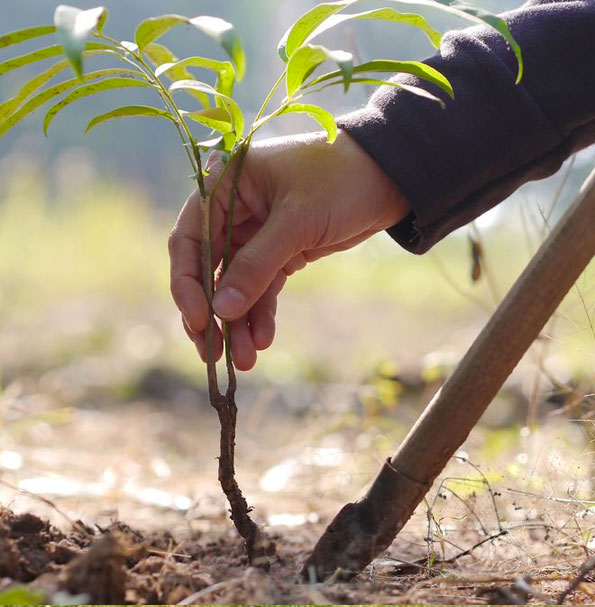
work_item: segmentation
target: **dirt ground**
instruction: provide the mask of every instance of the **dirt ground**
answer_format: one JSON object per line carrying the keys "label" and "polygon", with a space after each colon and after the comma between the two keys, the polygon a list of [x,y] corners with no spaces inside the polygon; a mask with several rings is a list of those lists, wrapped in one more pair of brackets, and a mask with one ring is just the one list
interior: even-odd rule
{"label": "dirt ground", "polygon": [[[30,591],[38,591],[45,600],[100,604],[385,604],[497,604],[556,603],[579,575],[573,569],[563,570],[553,564],[522,568],[519,563],[481,559],[466,559],[450,564],[434,563],[431,568],[406,566],[398,567],[394,561],[383,559],[350,583],[299,585],[294,581],[300,564],[319,529],[311,525],[297,533],[275,533],[279,554],[269,572],[248,567],[241,543],[226,529],[214,529],[209,533],[194,533],[185,538],[175,538],[168,531],[144,533],[117,522],[107,528],[89,527],[78,521],[67,535],[31,513],[16,515],[7,509],[0,514],[0,575],[28,584]],[[568,603],[588,604],[592,601],[595,579],[586,575],[577,590],[563,597]]]}
{"label": "dirt ground", "polygon": [[[0,501],[5,507],[0,513],[0,594],[23,585],[41,595],[35,602],[117,604],[491,604],[556,603],[572,584],[576,588],[563,599],[566,603],[591,604],[595,597],[595,576],[587,572],[577,584],[580,566],[593,556],[594,504],[571,497],[585,492],[589,476],[575,471],[592,460],[573,424],[548,424],[518,442],[518,431],[477,430],[464,448],[481,462],[485,484],[462,455],[447,470],[388,552],[349,583],[306,585],[296,583],[297,572],[322,531],[342,504],[357,497],[372,477],[388,446],[378,438],[394,441],[398,433],[377,417],[369,428],[342,416],[292,414],[275,415],[268,408],[275,395],[265,394],[240,417],[238,464],[241,483],[258,520],[277,543],[278,554],[268,572],[249,567],[242,545],[226,516],[226,507],[216,483],[217,428],[211,411],[184,401],[165,404],[148,400],[57,411],[48,395],[27,401],[25,385],[17,400],[14,385],[3,396],[5,428],[12,428],[0,450]],[[504,473],[491,449],[494,440],[500,447],[509,441],[511,450],[499,455],[508,466]],[[567,456],[573,440],[576,448],[571,469]],[[27,407],[27,417],[18,417],[13,407]]]}

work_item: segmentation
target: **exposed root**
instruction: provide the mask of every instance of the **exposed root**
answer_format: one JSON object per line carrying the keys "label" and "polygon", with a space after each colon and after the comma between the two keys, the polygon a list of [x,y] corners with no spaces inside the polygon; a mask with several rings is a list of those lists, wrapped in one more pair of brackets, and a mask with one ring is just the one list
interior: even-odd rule
{"label": "exposed root", "polygon": [[270,568],[270,557],[274,555],[276,551],[275,545],[249,516],[251,509],[248,505],[235,478],[235,436],[237,409],[234,398],[233,390],[229,390],[225,396],[219,393],[212,395],[210,399],[212,405],[218,413],[221,428],[218,479],[230,505],[230,516],[237,530],[244,540],[249,561],[253,565],[265,569]]}

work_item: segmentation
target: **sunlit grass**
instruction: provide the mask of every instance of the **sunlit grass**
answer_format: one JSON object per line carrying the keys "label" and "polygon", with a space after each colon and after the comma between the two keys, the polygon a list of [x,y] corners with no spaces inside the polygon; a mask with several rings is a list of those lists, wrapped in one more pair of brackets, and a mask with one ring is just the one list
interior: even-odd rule
{"label": "sunlit grass", "polygon": [[[413,338],[431,344],[435,327],[452,328],[453,340],[468,323],[480,327],[530,258],[524,235],[508,222],[484,234],[488,268],[496,287],[495,293],[484,276],[477,284],[472,284],[469,244],[466,232],[447,239],[425,256],[417,257],[405,253],[383,233],[353,250],[324,259],[292,277],[280,303],[281,340],[275,350],[260,357],[269,374],[277,372],[285,359],[292,371],[287,377],[330,376],[348,355],[351,364],[369,368],[373,361],[391,353],[388,342]],[[21,319],[20,325],[25,331],[27,319],[41,315],[48,306],[59,306],[74,300],[110,301],[110,308],[122,308],[128,316],[137,315],[140,322],[146,322],[156,307],[170,312],[173,319],[177,313],[168,292],[169,273],[166,240],[175,214],[154,210],[148,193],[139,185],[109,183],[96,178],[78,185],[74,173],[72,187],[51,183],[35,165],[18,158],[4,165],[4,195],[0,205],[0,314],[5,320]],[[593,370],[595,357],[594,276],[592,266],[583,276],[547,330],[554,336],[545,356],[557,364],[562,360],[570,375],[588,376]],[[325,338],[325,323],[313,325],[317,316],[283,311],[316,309],[322,319],[341,303],[352,316],[349,353],[343,346],[334,354],[332,337]],[[381,329],[385,317],[390,336],[367,331],[371,321]],[[338,359],[325,370],[328,359],[338,355]]]}
{"label": "sunlit grass", "polygon": [[132,303],[156,297],[164,297],[167,291],[168,277],[166,247],[167,221],[158,222],[141,190],[128,186],[93,183],[91,187],[69,193],[54,202],[48,202],[48,183],[30,167],[16,174],[7,186],[7,193],[0,207],[0,279],[2,286],[2,300],[1,309],[5,312],[16,307],[35,307],[67,298],[90,296],[112,296]]}

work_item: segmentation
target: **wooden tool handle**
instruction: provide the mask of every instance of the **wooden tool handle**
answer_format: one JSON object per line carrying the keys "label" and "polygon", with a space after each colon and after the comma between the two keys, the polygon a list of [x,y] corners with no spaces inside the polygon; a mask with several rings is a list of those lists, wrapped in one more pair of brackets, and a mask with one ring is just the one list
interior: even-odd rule
{"label": "wooden tool handle", "polygon": [[361,571],[372,559],[391,544],[395,536],[408,520],[437,476],[466,438],[507,378],[531,345],[570,289],[595,255],[595,169],[581,189],[577,198],[561,219],[489,321],[463,359],[412,428],[392,459],[387,462],[364,497],[355,503],[346,505],[323,534],[304,566],[301,575],[304,580],[324,580],[340,569],[342,578],[349,578]]}

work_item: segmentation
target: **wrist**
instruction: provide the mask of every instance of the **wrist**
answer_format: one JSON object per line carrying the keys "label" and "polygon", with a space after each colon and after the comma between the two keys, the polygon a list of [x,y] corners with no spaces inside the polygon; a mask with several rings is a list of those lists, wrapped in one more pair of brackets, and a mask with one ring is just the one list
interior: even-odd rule
{"label": "wrist", "polygon": [[357,174],[369,196],[369,202],[377,208],[378,229],[386,229],[398,223],[411,212],[411,207],[407,199],[398,186],[383,170],[370,154],[344,129],[339,129],[337,139],[334,143],[348,171]]}

